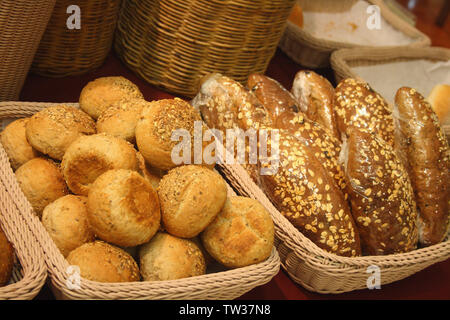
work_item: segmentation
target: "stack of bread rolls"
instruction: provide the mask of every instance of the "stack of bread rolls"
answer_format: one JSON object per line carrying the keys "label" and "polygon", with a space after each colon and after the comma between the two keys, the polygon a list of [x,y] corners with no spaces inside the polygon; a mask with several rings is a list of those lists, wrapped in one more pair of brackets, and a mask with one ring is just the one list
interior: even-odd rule
{"label": "stack of bread rolls", "polygon": [[[58,105],[44,109],[29,118],[14,121],[5,128],[0,137],[21,189],[57,247],[70,264],[80,268],[81,276],[90,280],[104,282],[116,282],[172,280],[205,274],[209,263],[215,261],[224,267],[237,268],[264,261],[270,256],[274,240],[274,227],[270,215],[257,200],[229,195],[226,181],[208,164],[173,163],[172,151],[177,142],[172,139],[173,130],[181,129],[190,133],[193,140],[195,120],[202,123],[200,113],[187,102],[178,98],[155,101],[146,101],[136,85],[122,77],[104,77],[90,82],[82,90],[79,101],[80,109],[66,105]],[[0,264],[0,284],[3,279],[3,255]]]}
{"label": "stack of bread rolls", "polygon": [[343,256],[384,255],[406,252],[441,242],[446,238],[450,222],[450,149],[434,112],[424,98],[413,89],[403,88],[398,90],[395,109],[366,83],[355,79],[345,79],[335,87],[323,77],[311,71],[301,70],[296,75],[290,91],[273,79],[260,74],[250,75],[246,86],[222,75],[214,74],[203,77],[198,93],[192,100],[193,106],[200,111],[207,125],[212,128],[225,129],[235,128],[277,130],[280,137],[278,155],[280,168],[271,175],[263,175],[261,169],[268,165],[261,156],[256,166],[244,165],[250,176],[285,217],[301,232],[323,250]]}

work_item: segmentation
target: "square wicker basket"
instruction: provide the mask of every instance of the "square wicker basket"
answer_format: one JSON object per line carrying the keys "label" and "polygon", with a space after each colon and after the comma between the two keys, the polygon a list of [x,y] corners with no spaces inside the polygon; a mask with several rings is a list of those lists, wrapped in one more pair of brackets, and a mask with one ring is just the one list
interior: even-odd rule
{"label": "square wicker basket", "polygon": [[[20,212],[25,225],[30,229],[43,249],[45,259],[49,273],[52,289],[57,299],[153,299],[157,300],[168,299],[174,300],[179,299],[186,299],[190,300],[203,299],[226,300],[236,298],[256,287],[267,283],[279,272],[280,266],[279,255],[274,247],[268,259],[260,263],[241,268],[229,270],[220,270],[200,276],[170,281],[118,283],[102,283],[81,279],[79,289],[72,289],[67,285],[71,280],[71,275],[67,272],[69,265],[54,243],[38,218],[34,213],[32,207],[23,194],[13,173],[4,150],[0,143],[0,167],[2,171],[2,186]],[[0,106],[0,120],[28,117],[42,109],[56,104],[48,103],[2,102]],[[230,186],[229,190],[230,194],[235,194]]]}
{"label": "square wicker basket", "polygon": [[[286,53],[292,60],[305,67],[310,68],[317,68],[328,67],[330,64],[330,56],[333,51],[344,48],[367,47],[360,45],[322,39],[316,37],[296,25],[288,20],[287,25],[279,44],[280,49]],[[366,0],[373,5],[377,5],[380,9],[380,13],[384,20],[395,28],[413,39],[413,42],[406,47],[423,47],[431,45],[431,39],[394,13],[380,0]],[[344,11],[351,7],[357,0],[296,0],[305,12],[309,10],[333,12]]]}

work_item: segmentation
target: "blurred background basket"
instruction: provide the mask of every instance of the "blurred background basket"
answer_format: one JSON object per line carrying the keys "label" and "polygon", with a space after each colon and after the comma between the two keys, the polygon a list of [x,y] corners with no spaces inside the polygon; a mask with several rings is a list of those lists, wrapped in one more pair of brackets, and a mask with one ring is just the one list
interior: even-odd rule
{"label": "blurred background basket", "polygon": [[46,27],[54,5],[55,0],[36,0],[32,1],[20,0],[2,0],[0,3],[0,55],[1,59],[0,78],[0,101],[11,100],[18,100],[19,95],[23,85],[42,35]]}
{"label": "blurred background basket", "polygon": [[[31,69],[32,72],[41,75],[53,77],[61,77],[86,73],[101,66],[110,50],[112,45],[114,33],[119,13],[121,0],[81,0],[76,2],[69,0],[57,0],[48,25],[37,50]],[[76,12],[67,9],[72,5],[77,5],[80,10],[80,29],[70,29],[67,27],[68,19],[70,25],[73,21],[70,17]]]}
{"label": "blurred background basket", "polygon": [[[338,49],[360,47],[364,47],[364,45],[341,42],[318,38],[289,20],[286,28],[279,44],[280,49],[288,55],[293,60],[304,67],[313,68],[320,68],[329,67],[330,63],[329,59],[332,52]],[[367,0],[368,3],[379,7],[381,16],[385,21],[399,31],[413,39],[412,43],[407,47],[421,47],[428,46],[432,43],[428,36],[419,31],[415,27],[395,13],[381,0]],[[303,13],[308,11],[321,12],[344,12],[349,10],[358,0],[297,0],[297,3],[300,7]]]}
{"label": "blurred background basket", "polygon": [[295,0],[188,0],[184,1],[168,0],[125,0],[118,23],[115,45],[115,50],[128,67],[150,83],[166,89],[171,92],[190,97],[196,94],[199,78],[210,72],[218,72],[229,76],[238,81],[245,82],[251,72],[264,72],[277,47],[280,38],[286,25],[286,21]]}

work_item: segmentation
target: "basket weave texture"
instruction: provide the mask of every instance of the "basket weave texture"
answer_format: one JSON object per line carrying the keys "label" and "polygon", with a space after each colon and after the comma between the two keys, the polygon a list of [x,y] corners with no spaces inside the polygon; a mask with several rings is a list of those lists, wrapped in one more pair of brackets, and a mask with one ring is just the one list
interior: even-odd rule
{"label": "basket weave texture", "polygon": [[288,16],[295,0],[189,0],[185,1],[167,0],[125,0],[118,23],[115,44],[115,50],[128,67],[150,83],[162,87],[171,92],[191,97],[197,93],[198,82],[206,73],[219,72],[244,83],[252,72],[264,72],[277,47],[280,38],[284,30]]}
{"label": "basket weave texture", "polygon": [[[288,20],[286,29],[280,41],[279,45],[280,49],[288,55],[293,60],[304,67],[315,68],[329,67],[330,63],[330,56],[333,51],[345,48],[363,48],[368,46],[346,43],[317,38]],[[410,36],[414,41],[405,47],[423,47],[430,46],[431,39],[394,13],[388,8],[382,0],[365,0],[368,2],[379,7],[381,16],[385,19],[385,21],[406,35]],[[313,10],[317,12],[323,11],[332,12],[345,11],[357,0],[296,0],[304,11]],[[393,48],[391,47],[380,47],[375,48]]]}
{"label": "basket weave texture", "polygon": [[18,100],[19,95],[32,62],[33,58],[49,19],[56,0],[40,0],[30,1],[2,0],[0,3],[0,55],[1,59],[0,78],[0,101],[13,100]]}
{"label": "basket weave texture", "polygon": [[[51,285],[56,297],[60,299],[143,299],[155,299],[159,300],[168,299],[204,300],[208,299],[221,300],[235,299],[254,288],[268,282],[279,272],[280,266],[279,255],[274,247],[268,259],[260,263],[241,268],[217,272],[189,278],[167,281],[119,283],[100,283],[81,278],[80,289],[69,289],[67,282],[71,280],[71,275],[67,273],[68,264],[45,229],[22,192],[10,167],[5,151],[0,143],[0,167],[2,171],[2,180],[3,186],[20,212],[25,223],[33,233],[43,250],[51,281]],[[4,102],[0,104],[0,119],[6,119],[28,117],[44,108],[55,104],[50,103]],[[229,193],[234,194],[230,186]],[[76,106],[79,104],[67,104]]]}
{"label": "basket weave texture", "polygon": [[[57,0],[49,22],[35,55],[31,69],[33,73],[51,77],[61,77],[86,73],[99,67],[102,65],[111,48],[115,29],[119,12],[121,0],[83,0],[74,2],[70,0]],[[67,22],[74,11],[67,12],[67,8],[75,3],[80,8],[80,29],[68,29]]]}

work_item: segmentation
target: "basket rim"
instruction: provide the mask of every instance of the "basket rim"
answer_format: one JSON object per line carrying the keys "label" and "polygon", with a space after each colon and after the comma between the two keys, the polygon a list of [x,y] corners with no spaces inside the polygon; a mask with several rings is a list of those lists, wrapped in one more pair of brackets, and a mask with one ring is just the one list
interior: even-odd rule
{"label": "basket rim", "polygon": [[[11,199],[15,204],[23,220],[43,249],[43,254],[49,273],[49,277],[53,285],[64,294],[75,299],[83,298],[88,299],[160,299],[160,297],[151,293],[158,290],[166,290],[165,295],[177,300],[177,295],[184,296],[189,292],[198,291],[200,287],[203,291],[216,289],[226,293],[228,284],[229,289],[241,288],[245,287],[248,290],[239,292],[239,295],[268,282],[280,271],[280,259],[277,251],[274,245],[270,255],[265,261],[245,267],[216,272],[188,278],[166,281],[147,281],[116,283],[102,283],[81,278],[79,290],[68,289],[66,284],[70,277],[66,271],[69,264],[57,248],[37,216],[33,214],[33,209],[23,194],[15,178],[2,145],[0,143],[0,165],[2,183],[8,194],[11,193]],[[59,103],[7,101],[9,102],[0,102],[0,119],[20,118],[35,112],[43,108],[62,104],[74,106],[78,106],[78,103]]]}

